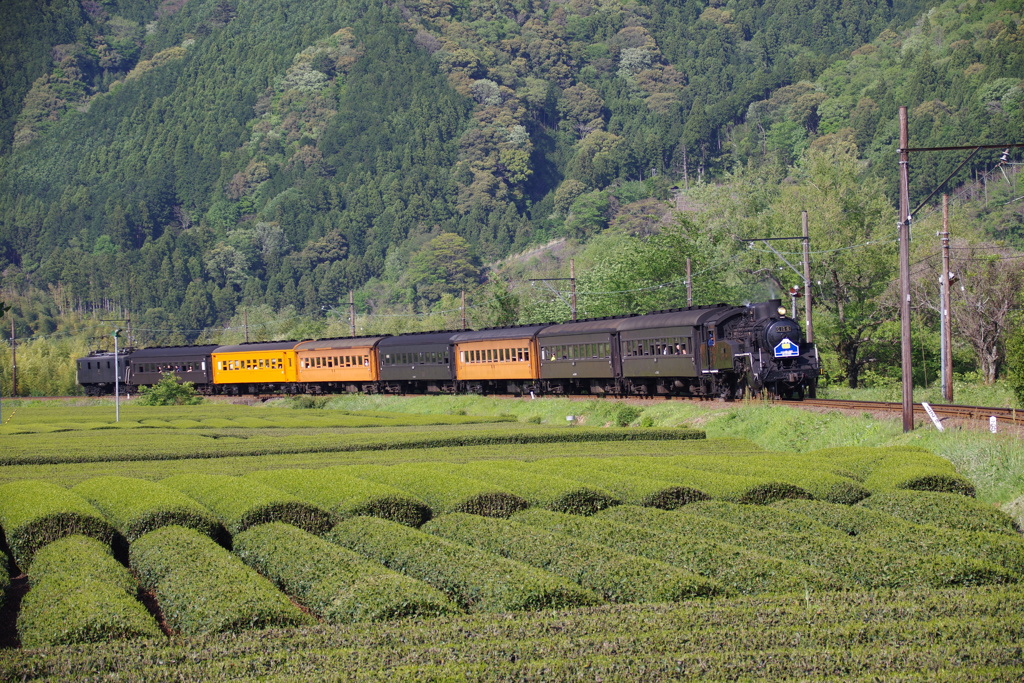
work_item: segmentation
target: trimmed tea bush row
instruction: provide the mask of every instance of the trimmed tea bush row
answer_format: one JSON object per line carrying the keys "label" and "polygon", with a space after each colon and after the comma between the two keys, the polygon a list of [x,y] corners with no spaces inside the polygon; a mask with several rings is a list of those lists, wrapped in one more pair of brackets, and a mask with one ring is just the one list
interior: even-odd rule
{"label": "trimmed tea bush row", "polygon": [[685,509],[671,512],[632,506],[624,506],[601,513],[600,518],[677,534],[687,539],[702,538],[727,538],[730,542],[746,549],[805,564],[840,577],[849,587],[890,588],[925,586],[938,587],[1014,583],[1020,579],[1020,575],[995,564],[967,556],[943,556],[927,557],[910,552],[831,536],[822,538],[812,533],[795,534],[752,530],[706,516],[687,513]]}
{"label": "trimmed tea bush row", "polygon": [[1012,517],[992,506],[962,495],[927,491],[892,491],[876,495],[860,503],[869,509],[885,512],[911,522],[964,531],[982,531],[1017,535],[1019,531]]}
{"label": "trimmed tea bush row", "polygon": [[631,457],[627,458],[603,458],[597,459],[575,458],[556,459],[545,461],[545,468],[565,467],[566,477],[571,472],[589,468],[669,482],[674,485],[694,489],[712,498],[745,503],[763,504],[786,498],[810,498],[811,494],[800,487],[779,480],[726,474],[686,468],[672,464],[671,459],[660,457]]}
{"label": "trimmed tea bush row", "polygon": [[765,481],[779,481],[805,490],[816,499],[843,504],[853,504],[871,495],[871,491],[853,479],[829,472],[814,461],[800,462],[801,458],[790,454],[758,454],[738,460],[734,458],[684,455],[658,459],[659,462],[692,470],[700,470],[730,475],[741,472],[743,476],[755,477]]}
{"label": "trimmed tea bush row", "polygon": [[[109,422],[95,424],[105,429],[79,432],[74,435],[75,443],[69,444],[67,435],[55,434],[42,444],[37,434],[11,437],[23,440],[16,451],[0,453],[0,465],[21,464],[55,464],[100,461],[202,459],[257,455],[276,455],[464,447],[601,442],[681,441],[705,439],[704,431],[684,429],[644,429],[566,428],[544,429],[516,427],[476,430],[453,434],[451,430],[394,434],[346,435],[343,441],[333,434],[311,438],[307,436],[261,436],[229,445],[212,438],[204,445],[197,447],[195,435],[184,430],[171,430],[164,434],[146,434],[146,430],[137,430],[128,441],[112,446]],[[140,448],[138,440],[146,436],[150,441]]]}
{"label": "trimmed tea bush row", "polygon": [[713,540],[692,538],[594,517],[581,517],[534,509],[515,515],[515,521],[612,548],[627,554],[638,555],[679,567],[715,580],[729,590],[744,594],[756,594],[832,590],[843,586],[843,581],[835,576],[800,563],[784,560]]}
{"label": "trimmed tea bush row", "polygon": [[7,543],[15,562],[22,571],[28,572],[34,555],[39,549],[51,542],[72,534],[80,534],[93,537],[110,546],[114,539],[116,532],[99,511],[80,496],[59,485],[39,480],[27,480],[0,485],[0,526],[6,536]]}
{"label": "trimmed tea bush row", "polygon": [[183,474],[164,479],[161,483],[185,494],[212,511],[232,535],[242,532],[252,526],[273,521],[283,521],[320,535],[331,527],[330,514],[323,510],[294,496],[275,489],[252,479],[225,475]]}
{"label": "trimmed tea bush row", "polygon": [[609,548],[507,520],[491,519],[459,513],[434,518],[423,527],[424,531],[556,574],[591,590],[611,602],[661,602],[713,596],[723,592],[720,585],[696,574],[659,562],[618,552]]}
{"label": "trimmed tea bush row", "polygon": [[139,644],[121,642],[48,651],[7,651],[0,659],[0,680],[115,680],[122,681],[333,680],[362,681],[470,680],[483,682],[573,680],[644,681],[868,681],[877,680],[969,682],[1017,681],[1024,672],[1020,651],[1020,628],[1024,594],[1019,588],[986,587],[954,590],[849,592],[639,605],[615,605],[583,610],[523,612],[500,615],[463,615],[442,619],[359,624],[280,633],[250,632],[224,637],[183,638]]}
{"label": "trimmed tea bush row", "polygon": [[975,558],[998,565],[1018,574],[1024,574],[1024,537],[1015,534],[963,531],[913,523],[886,513],[859,506],[840,506],[817,501],[783,501],[772,506],[790,514],[798,514],[875,545],[923,555],[946,555],[957,557]]}
{"label": "trimmed tea bush row", "polygon": [[208,537],[194,530],[178,526],[166,526],[143,536],[130,545],[130,563],[145,588],[155,591],[165,620],[170,627],[186,635],[240,631],[249,629],[310,624],[315,621],[303,613],[271,583]]}
{"label": "trimmed tea bush row", "polygon": [[624,474],[593,468],[593,459],[579,458],[554,458],[525,463],[509,461],[509,467],[577,481],[610,492],[624,503],[668,509],[673,509],[697,500],[706,500],[710,498],[706,493],[690,487],[680,486],[667,481]]}
{"label": "trimmed tea bush row", "polygon": [[218,538],[223,532],[221,525],[208,510],[187,495],[164,485],[146,480],[116,476],[104,476],[91,479],[76,485],[72,490],[97,507],[129,542],[159,527],[170,525],[178,525],[194,529],[213,538]]}
{"label": "trimmed tea bush row", "polygon": [[686,507],[685,511],[690,514],[707,516],[751,529],[773,532],[794,533],[812,533],[822,538],[841,538],[849,534],[804,515],[784,509],[781,502],[766,506],[745,505],[723,501],[709,501],[697,501]]}
{"label": "trimmed tea bush row", "polygon": [[410,463],[388,466],[347,466],[343,471],[357,477],[400,489],[427,502],[436,514],[460,512],[496,517],[506,517],[528,506],[527,501],[502,487],[476,480],[450,475],[436,468],[433,463]]}
{"label": "trimmed tea bush row", "polygon": [[330,512],[334,523],[359,515],[382,517],[410,526],[419,526],[431,518],[432,510],[426,502],[396,488],[352,476],[346,466],[320,469],[282,469],[248,473],[246,477],[296,496]]}
{"label": "trimmed tea bush row", "polygon": [[356,517],[338,524],[328,537],[331,541],[379,562],[391,569],[423,581],[444,592],[464,609],[475,612],[558,608],[597,604],[601,600],[591,592],[558,576],[458,543],[450,541],[386,520],[370,517]]}
{"label": "trimmed tea bush row", "polygon": [[146,637],[160,637],[162,633],[156,622],[143,605],[135,599],[138,584],[125,567],[114,559],[109,546],[98,540],[79,535],[72,535],[53,542],[37,552],[29,577],[31,589],[23,598],[17,622],[17,629],[22,645],[29,648]]}
{"label": "trimmed tea bush row", "polygon": [[276,522],[254,527],[234,537],[234,552],[248,565],[276,583],[279,587],[331,623],[386,620],[416,615],[429,616],[459,612],[458,608],[440,591],[422,582],[387,569],[379,564],[288,524]]}
{"label": "trimmed tea bush row", "polygon": [[525,470],[513,461],[477,461],[459,465],[451,465],[444,463],[433,463],[437,470],[503,487],[527,501],[529,505],[555,511],[588,515],[621,502],[614,494],[605,490],[547,474],[539,474]]}

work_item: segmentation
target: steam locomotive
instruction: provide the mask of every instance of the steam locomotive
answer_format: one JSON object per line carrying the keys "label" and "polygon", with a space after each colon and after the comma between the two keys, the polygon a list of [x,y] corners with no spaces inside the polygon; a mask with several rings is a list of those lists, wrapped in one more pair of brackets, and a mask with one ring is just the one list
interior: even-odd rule
{"label": "steam locomotive", "polygon": [[115,377],[126,394],[156,383],[169,371],[204,394],[243,395],[353,393],[455,393],[663,397],[674,396],[732,399],[754,394],[795,400],[814,395],[820,369],[816,346],[805,341],[800,327],[777,299],[743,306],[722,304],[573,322],[466,331],[451,331],[381,336],[237,344],[128,349],[116,358],[112,352],[98,351],[77,360],[77,379],[89,396],[114,393]]}

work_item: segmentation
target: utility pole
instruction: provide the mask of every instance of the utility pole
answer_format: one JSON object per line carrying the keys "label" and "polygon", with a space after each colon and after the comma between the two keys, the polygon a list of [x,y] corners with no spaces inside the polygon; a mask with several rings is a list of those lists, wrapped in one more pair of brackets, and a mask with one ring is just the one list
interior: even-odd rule
{"label": "utility pole", "polygon": [[952,367],[951,348],[950,291],[954,278],[950,269],[949,216],[948,195],[943,193],[942,202],[943,230],[940,234],[942,247],[942,273],[940,277],[940,288],[941,296],[940,309],[941,331],[941,382],[943,399],[951,404],[953,400]]}
{"label": "utility pole", "polygon": [[571,292],[571,305],[572,319],[575,323],[577,319],[577,308],[576,285],[574,259],[570,259],[570,270]]}
{"label": "utility pole", "polygon": [[686,278],[687,300],[687,307],[692,307],[692,293],[691,258],[687,256],[686,263]]}
{"label": "utility pole", "polygon": [[17,396],[17,371],[16,348],[15,325],[14,320],[12,315],[11,324],[11,340],[12,362],[12,397]]}
{"label": "utility pole", "polygon": [[115,328],[113,333],[114,343],[114,363],[115,385],[115,422],[119,422],[119,391],[120,387],[119,382],[119,366],[118,343],[120,328]]}
{"label": "utility pole", "polygon": [[902,402],[903,433],[911,432],[914,428],[913,411],[913,390],[910,306],[910,225],[911,217],[909,195],[909,132],[907,107],[899,107],[899,223],[900,306],[901,328]]}
{"label": "utility pole", "polygon": [[805,338],[808,343],[813,343],[812,318],[812,300],[811,289],[809,235],[808,211],[802,211],[802,218],[803,267],[805,316]]}
{"label": "utility pole", "polygon": [[356,337],[356,320],[355,313],[354,290],[350,290],[349,302],[350,322],[350,327],[351,337]]}

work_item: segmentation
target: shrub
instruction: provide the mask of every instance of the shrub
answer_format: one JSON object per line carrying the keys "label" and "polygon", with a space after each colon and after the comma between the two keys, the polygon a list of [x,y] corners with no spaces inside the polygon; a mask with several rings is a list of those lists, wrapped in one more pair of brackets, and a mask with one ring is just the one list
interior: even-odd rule
{"label": "shrub", "polygon": [[290,525],[275,522],[251,528],[234,538],[234,550],[244,562],[277,584],[330,623],[344,623],[356,621],[378,621],[416,615],[428,616],[458,612],[458,608],[442,593],[422,582],[387,569],[381,565]]}
{"label": "shrub", "polygon": [[22,571],[28,572],[35,552],[51,542],[72,534],[81,534],[95,538],[109,545],[113,542],[116,532],[99,511],[78,495],[56,484],[37,480],[23,480],[0,485],[0,522],[13,558]]}
{"label": "shrub", "polygon": [[671,533],[603,519],[604,513],[591,517],[581,517],[533,509],[515,515],[513,520],[589,542],[608,546],[626,554],[638,555],[679,567],[715,580],[729,590],[745,594],[782,593],[810,590],[831,590],[843,585],[837,577],[796,562],[787,561],[743,549],[737,546],[704,538],[684,537]]}
{"label": "shrub", "polygon": [[612,602],[660,602],[712,596],[723,592],[720,585],[696,574],[659,562],[618,552],[609,548],[514,522],[456,513],[437,518],[425,524],[424,531],[556,574],[581,585]]}
{"label": "shrub", "polygon": [[220,538],[223,532],[221,525],[208,510],[191,498],[177,490],[152,481],[118,476],[94,477],[75,486],[72,490],[97,507],[129,542],[161,526],[176,525],[192,528],[215,539]]}
{"label": "shrub", "polygon": [[869,509],[884,512],[915,523],[965,531],[983,531],[1008,534],[1018,534],[1019,530],[1012,518],[1000,510],[982,502],[960,495],[926,491],[890,491],[876,494],[858,504]]}
{"label": "shrub", "polygon": [[22,601],[17,623],[18,634],[24,647],[40,647],[143,637],[160,637],[162,633],[156,622],[143,605],[135,599],[137,583],[125,567],[114,559],[108,546],[97,540],[77,534],[57,540],[37,552],[29,577],[31,588]]}
{"label": "shrub", "polygon": [[155,384],[147,387],[142,387],[140,391],[139,405],[148,406],[195,405],[202,403],[203,397],[197,394],[193,382],[180,382],[174,372],[167,372],[162,374],[161,380]]}
{"label": "shrub", "polygon": [[411,526],[418,526],[431,518],[433,512],[427,503],[399,489],[349,475],[344,466],[314,470],[304,469],[281,469],[250,473],[246,476],[264,484],[299,497],[330,512],[334,523],[355,515],[377,516]]}
{"label": "shrub", "polygon": [[688,514],[708,516],[748,528],[766,531],[776,531],[788,533],[814,533],[823,537],[832,536],[839,537],[843,532],[807,516],[783,509],[778,503],[768,506],[745,505],[723,501],[709,501],[696,502],[684,509]]}
{"label": "shrub", "polygon": [[394,487],[426,501],[435,513],[463,512],[496,517],[506,517],[528,506],[527,501],[502,487],[483,482],[447,474],[439,470],[431,463],[412,463],[388,466],[352,466],[344,468],[345,472],[360,478]]}
{"label": "shrub", "polygon": [[423,581],[444,592],[464,609],[475,612],[557,608],[597,604],[601,600],[591,592],[558,576],[458,543],[453,542],[383,519],[368,517],[356,517],[338,524],[329,535],[330,540],[381,563],[390,568]]}
{"label": "shrub", "polygon": [[144,587],[155,591],[163,614],[170,627],[186,635],[240,631],[267,627],[311,624],[313,620],[305,615],[266,579],[262,577],[208,537],[194,530],[178,526],[166,526],[146,534],[130,545],[130,562]]}
{"label": "shrub", "polygon": [[510,461],[487,461],[473,462],[462,465],[447,465],[439,462],[434,465],[437,469],[468,478],[501,486],[527,501],[529,505],[562,512],[587,515],[622,502],[611,492],[552,475],[535,473],[524,468],[521,463]]}
{"label": "shrub", "polygon": [[179,491],[199,502],[212,512],[233,535],[255,525],[275,521],[290,523],[313,533],[324,533],[331,527],[330,513],[296,497],[265,485],[253,479],[223,475],[183,474],[164,479],[161,483]]}
{"label": "shrub", "polygon": [[865,485],[873,491],[888,491],[899,489],[955,493],[971,497],[975,496],[975,487],[969,480],[959,475],[949,461],[934,454],[909,452],[891,455],[882,460],[865,480]]}

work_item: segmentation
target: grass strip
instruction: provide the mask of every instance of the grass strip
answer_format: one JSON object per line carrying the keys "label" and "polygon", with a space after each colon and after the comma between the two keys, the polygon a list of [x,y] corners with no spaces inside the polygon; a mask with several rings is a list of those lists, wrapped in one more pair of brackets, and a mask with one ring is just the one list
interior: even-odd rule
{"label": "grass strip", "polygon": [[486,611],[493,612],[557,608],[596,604],[601,601],[595,594],[558,576],[463,544],[450,541],[386,520],[370,517],[356,517],[340,523],[330,533],[329,540],[383,564],[389,568],[425,582],[444,592],[462,608],[474,612]]}
{"label": "grass strip", "polygon": [[388,569],[359,555],[290,525],[277,522],[251,528],[234,538],[234,552],[248,565],[258,571],[330,623],[386,620],[412,616],[431,616],[456,613],[459,609],[442,592],[420,581]]}
{"label": "grass strip", "polygon": [[273,521],[280,521],[295,525],[313,533],[324,533],[331,527],[330,513],[297,497],[270,487],[252,479],[223,475],[181,474],[164,479],[161,483],[194,499],[212,512],[233,536],[252,526]]}
{"label": "grass strip", "polygon": [[280,469],[247,473],[247,477],[266,485],[296,496],[330,512],[334,523],[356,515],[377,516],[411,526],[418,526],[431,518],[432,510],[426,502],[396,488],[352,476],[343,468],[304,469]]}
{"label": "grass strip", "polygon": [[192,528],[215,539],[220,537],[224,530],[212,513],[190,497],[173,488],[158,483],[136,478],[116,476],[105,476],[90,479],[75,486],[71,489],[98,508],[129,542],[161,526],[176,525]]}
{"label": "grass strip", "polygon": [[29,577],[31,589],[22,600],[17,622],[17,630],[23,647],[32,648],[138,638],[155,638],[163,636],[159,626],[143,605],[135,598],[138,584],[125,567],[115,560],[108,545],[95,539],[79,535],[72,535],[53,542],[37,552]]}
{"label": "grass strip", "polygon": [[369,466],[354,466],[341,468],[341,471],[359,478],[396,488],[427,502],[435,514],[461,512],[496,517],[506,517],[529,506],[528,502],[506,488],[485,482],[449,474],[432,463],[409,463],[381,467]]}
{"label": "grass strip", "polygon": [[95,538],[108,545],[113,542],[116,532],[99,511],[80,496],[59,485],[43,481],[27,480],[0,485],[0,524],[15,563],[24,573],[29,570],[34,554],[41,548],[51,542],[73,534],[81,534]]}
{"label": "grass strip", "polygon": [[271,583],[211,539],[194,530],[178,526],[166,526],[146,534],[131,544],[129,551],[131,566],[145,588],[155,591],[164,618],[170,627],[184,634],[217,633],[314,623],[313,619],[303,613]]}
{"label": "grass strip", "polygon": [[515,515],[515,521],[612,548],[627,554],[637,555],[669,564],[715,580],[728,590],[747,595],[830,590],[843,587],[843,581],[835,576],[800,563],[781,559],[748,550],[732,544],[700,538],[693,538],[604,519],[600,516],[583,517],[534,509]]}
{"label": "grass strip", "polygon": [[423,527],[424,531],[556,574],[593,591],[610,602],[654,602],[677,601],[698,597],[710,597],[723,593],[722,587],[714,581],[660,562],[619,552],[609,548],[507,520],[493,519],[458,513],[435,518]]}

